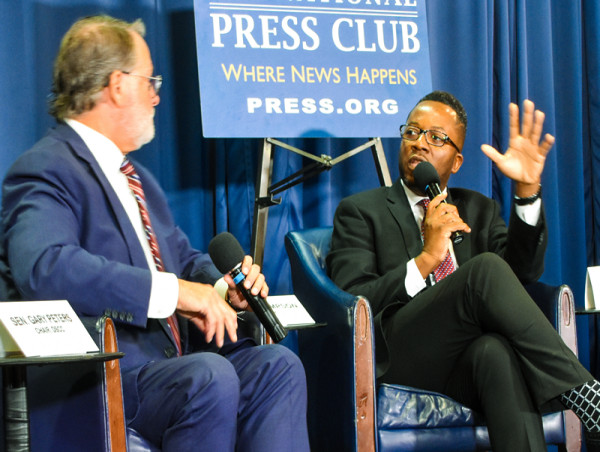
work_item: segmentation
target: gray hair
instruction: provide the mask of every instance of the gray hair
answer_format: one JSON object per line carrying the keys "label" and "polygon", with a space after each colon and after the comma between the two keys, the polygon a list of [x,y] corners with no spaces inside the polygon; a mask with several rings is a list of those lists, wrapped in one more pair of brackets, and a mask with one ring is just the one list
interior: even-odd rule
{"label": "gray hair", "polygon": [[135,64],[134,42],[131,32],[136,32],[141,36],[145,36],[145,24],[139,19],[130,23],[104,15],[83,18],[74,23],[62,39],[59,51],[54,64],[52,92],[53,97],[50,103],[50,114],[58,120],[64,119],[93,109],[102,89],[108,85],[111,73],[116,70],[130,70]]}

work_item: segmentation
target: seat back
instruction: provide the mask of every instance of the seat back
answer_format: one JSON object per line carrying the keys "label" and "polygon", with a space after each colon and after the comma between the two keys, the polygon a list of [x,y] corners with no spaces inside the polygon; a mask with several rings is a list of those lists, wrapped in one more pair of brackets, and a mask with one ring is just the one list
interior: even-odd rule
{"label": "seat back", "polygon": [[292,280],[295,294],[313,317],[319,322],[327,323],[326,327],[298,331],[298,351],[306,370],[308,389],[308,419],[311,451],[346,450],[376,451],[375,415],[374,354],[372,335],[372,316],[369,304],[364,297],[356,297],[341,290],[330,280],[325,271],[325,258],[329,250],[332,228],[325,227],[287,233],[285,243],[292,271]]}

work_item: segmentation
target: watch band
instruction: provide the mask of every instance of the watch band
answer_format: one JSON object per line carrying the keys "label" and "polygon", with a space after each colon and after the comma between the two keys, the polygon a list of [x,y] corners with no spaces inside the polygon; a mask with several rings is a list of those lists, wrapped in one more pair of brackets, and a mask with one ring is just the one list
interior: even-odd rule
{"label": "watch band", "polygon": [[541,183],[536,194],[533,195],[528,197],[522,198],[519,197],[515,195],[514,197],[514,201],[516,205],[523,206],[532,204],[536,201],[541,198],[541,192],[542,190]]}

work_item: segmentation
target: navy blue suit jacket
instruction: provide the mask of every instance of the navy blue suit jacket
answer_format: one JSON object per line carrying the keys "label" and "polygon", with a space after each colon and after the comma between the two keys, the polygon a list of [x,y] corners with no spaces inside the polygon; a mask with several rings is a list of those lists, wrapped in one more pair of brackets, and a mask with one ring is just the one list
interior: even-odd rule
{"label": "navy blue suit jacket", "polygon": [[[175,348],[165,322],[148,319],[147,314],[151,282],[151,274],[137,236],[117,196],[91,153],[80,137],[67,124],[59,124],[32,148],[22,155],[7,173],[4,181],[2,207],[4,256],[21,297],[26,300],[67,299],[78,314],[91,316],[110,315],[117,323],[119,347],[126,355],[121,361],[126,393],[129,380],[134,381],[138,370],[145,363],[174,356]],[[212,284],[221,277],[208,255],[193,249],[184,233],[175,225],[164,194],[156,181],[142,165],[134,164],[143,184],[153,228],[156,234],[166,271],[188,280]],[[188,321],[180,321],[184,350],[187,346]]]}

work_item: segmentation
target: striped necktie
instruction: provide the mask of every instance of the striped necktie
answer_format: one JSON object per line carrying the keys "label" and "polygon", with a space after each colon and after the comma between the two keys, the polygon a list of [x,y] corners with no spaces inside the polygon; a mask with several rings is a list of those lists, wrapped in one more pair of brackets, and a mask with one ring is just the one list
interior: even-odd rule
{"label": "striped necktie", "polygon": [[[120,168],[121,172],[127,177],[128,184],[137,202],[145,233],[156,267],[158,271],[164,271],[164,268],[157,240],[152,228],[149,215],[146,204],[145,196],[143,191],[141,181],[131,162],[125,158]],[[182,355],[181,347],[180,334],[176,315],[174,313],[166,319],[174,338],[177,347],[178,355]]]}
{"label": "striped necktie", "polygon": [[[447,276],[455,271],[455,267],[449,250],[443,262],[434,270],[434,274],[435,282],[438,282]],[[421,233],[422,239],[424,236],[424,223],[427,210],[430,200],[426,198],[424,198],[417,203],[422,206],[424,211],[423,220],[421,224]]]}

